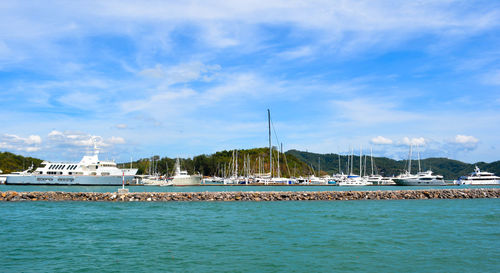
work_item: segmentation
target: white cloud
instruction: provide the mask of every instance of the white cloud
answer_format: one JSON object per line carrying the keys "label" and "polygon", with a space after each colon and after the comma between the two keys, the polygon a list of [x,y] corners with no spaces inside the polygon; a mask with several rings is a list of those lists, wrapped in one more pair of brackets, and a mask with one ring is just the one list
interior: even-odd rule
{"label": "white cloud", "polygon": [[475,144],[479,142],[479,140],[473,136],[461,135],[457,135],[454,142],[460,144]]}
{"label": "white cloud", "polygon": [[386,138],[382,136],[378,136],[376,137],[371,139],[371,143],[374,144],[385,145],[392,144],[393,142],[393,140]]}
{"label": "white cloud", "polygon": [[426,139],[422,137],[416,138],[403,137],[402,143],[407,144],[405,145],[421,146],[425,146],[427,141],[426,140]]}

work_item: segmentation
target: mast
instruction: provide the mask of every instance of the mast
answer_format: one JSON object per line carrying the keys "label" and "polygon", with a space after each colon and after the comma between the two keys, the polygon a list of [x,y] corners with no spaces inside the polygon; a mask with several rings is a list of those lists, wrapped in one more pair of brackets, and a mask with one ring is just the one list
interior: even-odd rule
{"label": "mast", "polygon": [[268,120],[269,138],[269,151],[270,169],[270,176],[272,179],[273,175],[273,169],[272,158],[272,154],[271,131],[270,113],[270,111],[268,108]]}
{"label": "mast", "polygon": [[318,157],[318,176],[319,178],[321,173],[321,169],[320,166],[321,168],[320,163],[320,157]]}
{"label": "mast", "polygon": [[360,145],[360,177],[362,177],[362,148]]}
{"label": "mast", "polygon": [[278,150],[277,161],[277,171],[278,177],[281,177],[280,170],[280,159],[279,161],[280,157],[280,150]]}
{"label": "mast", "polygon": [[351,159],[350,168],[351,166],[350,174],[353,174],[353,169],[354,153],[354,149],[352,146],[351,151]]}
{"label": "mast", "polygon": [[[421,172],[421,167],[420,156],[419,149],[417,150],[418,158],[418,164],[419,172]],[[418,146],[417,147],[418,149]]]}
{"label": "mast", "polygon": [[408,173],[411,174],[411,165],[412,149],[412,143],[410,143],[409,158],[408,169]]}
{"label": "mast", "polygon": [[364,171],[364,176],[366,176],[367,170],[367,155],[365,155],[364,158],[364,168],[363,173]]}
{"label": "mast", "polygon": [[374,164],[373,159],[372,146],[370,150],[371,150],[371,174],[373,177],[374,173]]}
{"label": "mast", "polygon": [[338,159],[338,171],[339,169],[338,173],[340,174],[341,173],[341,169],[340,156],[340,152],[339,150]]}

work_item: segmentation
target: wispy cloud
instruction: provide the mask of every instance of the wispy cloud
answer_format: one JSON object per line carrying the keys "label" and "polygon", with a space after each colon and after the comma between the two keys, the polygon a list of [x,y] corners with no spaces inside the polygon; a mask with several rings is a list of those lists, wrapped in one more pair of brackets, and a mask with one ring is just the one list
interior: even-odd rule
{"label": "wispy cloud", "polygon": [[[106,136],[101,143],[109,149],[130,145],[146,154],[151,150],[180,154],[213,151],[218,147],[259,145],[265,133],[265,110],[271,108],[282,137],[292,145],[330,151],[355,142],[393,145],[376,145],[380,149],[405,149],[402,140],[405,136],[423,136],[427,147],[450,142],[458,134],[467,136],[466,126],[471,124],[479,131],[487,131],[500,121],[497,113],[499,94],[493,87],[498,85],[498,64],[497,33],[500,26],[500,9],[495,1],[421,1],[417,2],[379,1],[227,1],[114,1],[53,1],[34,3],[3,1],[0,5],[0,69],[2,73],[0,93],[0,118],[5,132],[15,135],[46,135],[54,129],[62,134],[44,137],[41,144],[28,144],[14,138],[4,139],[3,147],[31,147],[39,152],[49,145],[70,150],[81,147],[89,136]],[[494,146],[496,140],[485,133],[473,136],[481,140],[471,152],[473,157],[496,158],[497,150],[485,151],[482,146]],[[460,145],[455,142],[449,149],[459,149]]]}

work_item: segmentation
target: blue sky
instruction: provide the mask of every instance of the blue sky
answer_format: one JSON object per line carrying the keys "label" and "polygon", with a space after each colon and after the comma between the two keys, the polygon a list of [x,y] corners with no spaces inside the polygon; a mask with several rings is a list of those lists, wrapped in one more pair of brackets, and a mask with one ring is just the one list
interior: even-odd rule
{"label": "blue sky", "polygon": [[260,147],[267,146],[267,108],[271,109],[275,129],[285,149],[297,149],[320,153],[345,152],[352,146],[367,151],[371,145],[375,155],[401,159],[406,156],[409,143],[418,144],[423,157],[448,157],[468,162],[500,160],[500,1],[330,1],[81,1],[1,1],[0,7],[0,150],[52,160],[78,160],[88,148],[90,137],[97,137],[105,157],[123,161],[157,154],[163,156],[191,156],[226,149]]}

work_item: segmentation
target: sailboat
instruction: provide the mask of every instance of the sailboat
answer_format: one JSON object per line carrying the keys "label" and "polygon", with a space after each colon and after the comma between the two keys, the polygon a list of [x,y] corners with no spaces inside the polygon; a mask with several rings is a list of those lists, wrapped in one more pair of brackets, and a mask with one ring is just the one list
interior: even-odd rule
{"label": "sailboat", "polygon": [[371,149],[370,155],[371,161],[371,172],[370,176],[366,176],[367,181],[373,184],[374,185],[395,185],[394,181],[392,181],[392,178],[388,177],[383,177],[382,175],[378,174],[376,170],[375,169],[375,164],[374,162],[372,148]]}
{"label": "sailboat", "polygon": [[359,176],[354,174],[353,173],[354,149],[352,151],[350,167],[351,166],[350,176],[349,174],[346,179],[338,183],[339,186],[364,186],[373,185],[372,183],[368,182],[366,178],[362,177],[362,172],[363,168],[362,163],[362,148],[360,148],[360,172]]}

